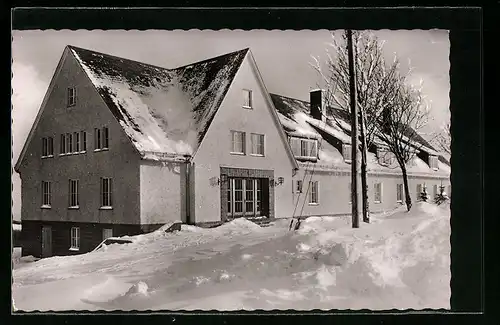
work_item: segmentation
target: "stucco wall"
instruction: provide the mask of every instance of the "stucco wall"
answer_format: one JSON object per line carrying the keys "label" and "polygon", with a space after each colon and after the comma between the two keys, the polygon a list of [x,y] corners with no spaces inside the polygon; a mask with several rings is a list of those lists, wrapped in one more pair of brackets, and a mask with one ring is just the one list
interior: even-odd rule
{"label": "stucco wall", "polygon": [[[139,170],[138,155],[116,120],[104,103],[72,55],[68,53],[54,87],[47,100],[46,105],[32,139],[27,148],[26,156],[19,169],[22,181],[22,220],[39,220],[139,224]],[[87,153],[60,156],[60,133],[87,131]],[[113,177],[113,210],[100,210],[100,177]],[[109,151],[94,152],[94,128],[109,127]],[[79,209],[75,210],[68,209],[69,179],[79,179]],[[41,209],[41,181],[52,181],[52,209]],[[54,158],[42,158],[42,139],[46,136],[52,136],[54,140]],[[67,109],[66,100],[67,86],[75,86],[77,90],[77,105]]]}
{"label": "stucco wall", "polygon": [[[311,180],[315,181],[319,181],[319,204],[315,205],[308,204],[307,185],[311,178],[312,167],[306,171],[301,168],[294,178],[294,182],[298,180],[303,180],[304,182],[302,194],[297,193],[295,189],[290,184],[289,189],[293,194],[294,209],[297,206],[294,216],[333,215],[351,214],[350,193],[349,189],[351,181],[350,173],[346,171],[331,171],[315,170]],[[370,212],[378,212],[392,209],[398,206],[396,184],[403,184],[402,176],[396,175],[368,174],[368,193]],[[449,179],[444,178],[428,177],[409,175],[409,188],[412,202],[417,202],[417,194],[416,192],[417,184],[425,184],[431,197],[433,198],[433,184],[439,187],[442,183],[447,188],[450,183]],[[379,204],[374,202],[374,189],[375,183],[382,183],[382,200]],[[359,187],[361,184],[360,178],[358,179]],[[403,195],[403,205],[404,203],[404,193]]]}
{"label": "stucco wall", "polygon": [[[228,167],[269,170],[274,170],[274,178],[284,177],[284,184],[275,188],[275,217],[286,217],[292,214],[292,194],[290,190],[293,164],[286,152],[283,142],[278,133],[278,126],[272,118],[269,105],[264,96],[265,92],[259,84],[250,59],[247,55],[216,115],[194,158],[195,195],[192,203],[195,221],[200,222],[221,221],[220,196],[220,189],[218,185],[211,185],[210,178],[220,178],[220,167]],[[243,156],[230,154],[231,141],[230,136],[230,130],[243,131],[247,133],[246,140],[247,154]],[[249,156],[251,132],[265,134],[265,157]],[[253,110],[242,108],[243,100],[242,89],[249,89],[253,91]]]}
{"label": "stucco wall", "polygon": [[159,224],[171,221],[181,221],[186,222],[186,164],[176,163],[165,163],[151,162],[143,161],[140,166],[140,180],[141,194],[140,198],[141,214],[141,224]]}

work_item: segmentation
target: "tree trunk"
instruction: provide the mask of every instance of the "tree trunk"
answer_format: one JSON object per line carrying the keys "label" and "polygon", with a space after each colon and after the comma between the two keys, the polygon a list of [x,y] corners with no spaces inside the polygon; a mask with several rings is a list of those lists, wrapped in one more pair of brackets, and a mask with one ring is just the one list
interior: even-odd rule
{"label": "tree trunk", "polygon": [[365,129],[365,125],[364,114],[363,109],[360,109],[360,122],[361,154],[361,165],[360,172],[361,170],[362,204],[362,210],[363,222],[369,223],[368,189],[367,180],[367,147]]}
{"label": "tree trunk", "polygon": [[410,211],[412,206],[411,198],[409,188],[408,181],[408,177],[407,173],[406,166],[404,163],[400,164],[400,166],[402,171],[404,187],[405,196],[405,200],[407,208],[407,211]]}

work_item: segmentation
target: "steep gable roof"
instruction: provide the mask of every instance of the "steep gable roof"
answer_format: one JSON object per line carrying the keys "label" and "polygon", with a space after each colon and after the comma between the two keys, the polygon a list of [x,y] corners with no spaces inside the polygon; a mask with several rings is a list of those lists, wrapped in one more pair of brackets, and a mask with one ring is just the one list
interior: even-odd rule
{"label": "steep gable roof", "polygon": [[197,148],[204,136],[243,60],[249,49],[241,50],[174,69],[168,69],[71,46],[68,46],[82,67],[142,157],[151,158],[153,153],[165,154],[166,153],[181,156],[191,155]]}

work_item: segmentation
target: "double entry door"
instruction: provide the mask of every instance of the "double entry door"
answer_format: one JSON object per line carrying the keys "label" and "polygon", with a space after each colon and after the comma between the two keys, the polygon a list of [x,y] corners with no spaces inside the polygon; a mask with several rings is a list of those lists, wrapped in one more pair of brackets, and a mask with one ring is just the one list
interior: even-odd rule
{"label": "double entry door", "polygon": [[234,178],[228,177],[228,191],[227,196],[228,200],[227,205],[227,215],[229,218],[242,217],[257,217],[265,214],[267,210],[266,195],[268,195],[265,186],[267,179],[259,178]]}

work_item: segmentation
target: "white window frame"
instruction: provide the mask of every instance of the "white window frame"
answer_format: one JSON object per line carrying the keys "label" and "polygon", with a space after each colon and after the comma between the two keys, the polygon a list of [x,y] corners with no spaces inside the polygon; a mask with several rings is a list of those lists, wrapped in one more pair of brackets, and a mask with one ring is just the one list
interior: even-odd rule
{"label": "white window frame", "polygon": [[[230,153],[232,154],[239,155],[245,155],[246,149],[246,133],[242,131],[231,130],[230,132],[231,136],[231,149]],[[239,141],[242,145],[242,151],[236,151],[237,147],[236,149],[235,147],[237,143],[235,140],[237,135],[241,135],[241,141]]]}
{"label": "white window frame", "polygon": [[[318,143],[317,139],[307,139],[294,137],[290,137],[290,145],[293,153],[295,157],[300,158],[312,159],[311,158],[317,159],[318,157]],[[314,152],[307,154],[309,155],[303,155],[303,151],[304,145],[306,148],[306,154],[309,150]],[[312,144],[312,148],[311,146],[310,144]]]}
{"label": "white window frame", "polygon": [[66,142],[65,146],[65,150],[66,154],[73,154],[73,134],[71,133],[66,133],[65,138]]}
{"label": "white window frame", "polygon": [[416,185],[416,189],[417,193],[416,194],[416,198],[417,200],[420,199],[420,193],[422,193],[423,189],[423,184],[420,183]]}
{"label": "white window frame", "polygon": [[50,158],[54,157],[54,149],[53,142],[54,144],[53,137],[43,137],[42,140],[42,153],[41,157],[44,158]]}
{"label": "white window frame", "polygon": [[303,181],[301,180],[296,180],[294,183],[294,188],[293,186],[294,193],[302,193],[303,191]]}
{"label": "white window frame", "polygon": [[79,251],[80,249],[80,227],[72,227],[70,231],[70,250],[75,251]]}
{"label": "white window frame", "polygon": [[71,209],[79,209],[79,180],[77,179],[69,179],[68,198],[68,208]]}
{"label": "white window frame", "polygon": [[433,155],[429,156],[429,167],[434,170],[438,170],[439,166],[438,168],[438,157],[436,156],[431,156]]}
{"label": "white window frame", "polygon": [[[101,177],[100,180],[100,193],[99,191],[100,199],[100,209],[112,209],[113,207],[113,182],[111,177]],[[105,182],[107,182],[107,191],[105,191]]]}
{"label": "white window frame", "polygon": [[81,131],[80,134],[81,147],[80,153],[85,153],[87,148],[87,132],[85,131]]}
{"label": "white window frame", "polygon": [[342,147],[342,153],[345,162],[352,162],[352,146],[349,144],[343,144]]}
{"label": "white window frame", "polygon": [[[403,202],[404,194],[404,184],[400,183],[399,182],[396,186],[396,199],[397,203],[401,203]],[[399,197],[400,195],[400,199]]]}
{"label": "white window frame", "polygon": [[68,86],[66,95],[67,97],[67,107],[72,107],[76,105],[76,100],[77,94],[76,87],[69,87]]}
{"label": "white window frame", "polygon": [[73,135],[73,142],[74,140],[73,149],[73,153],[78,154],[76,153],[80,153],[80,143],[81,145],[80,133],[78,132],[74,132]]}
{"label": "white window frame", "polygon": [[[251,155],[254,156],[258,156],[262,157],[265,156],[265,134],[251,133]],[[260,154],[259,149],[259,147],[262,149]],[[260,138],[262,141],[262,143],[259,143]],[[254,142],[257,141],[257,143]]]}
{"label": "white window frame", "polygon": [[243,99],[243,103],[242,107],[248,109],[253,109],[253,94],[252,90],[247,89],[243,89],[243,95],[244,95]]}
{"label": "white window frame", "polygon": [[[383,187],[382,182],[376,182],[378,183],[374,183],[374,203],[378,204],[382,203],[383,191]],[[379,197],[378,196],[378,201],[377,198],[377,193]],[[379,185],[379,191],[378,189],[377,185],[378,187]]]}
{"label": "white window frame", "polygon": [[102,240],[104,241],[105,239],[113,237],[113,228],[103,228],[102,231]]}
{"label": "white window frame", "polygon": [[52,194],[51,187],[51,183],[53,182],[47,181],[42,181],[42,201],[41,208],[46,209],[50,209],[51,207],[51,192]]}
{"label": "white window frame", "polygon": [[431,198],[432,200],[438,195],[439,191],[438,186],[437,184],[433,184],[433,196]]}
{"label": "white window frame", "polygon": [[[310,181],[309,183],[308,200],[308,204],[311,205],[319,205],[320,200],[319,197],[319,181]],[[313,189],[317,190],[316,191],[316,200],[313,200]]]}

